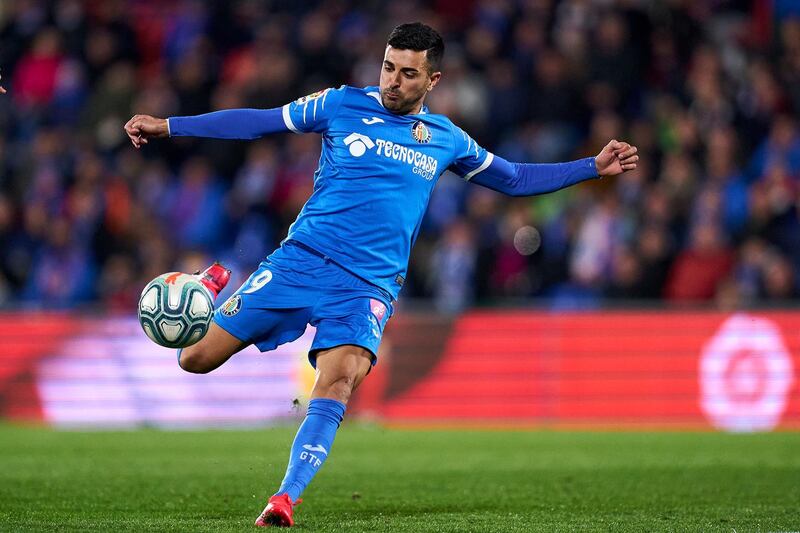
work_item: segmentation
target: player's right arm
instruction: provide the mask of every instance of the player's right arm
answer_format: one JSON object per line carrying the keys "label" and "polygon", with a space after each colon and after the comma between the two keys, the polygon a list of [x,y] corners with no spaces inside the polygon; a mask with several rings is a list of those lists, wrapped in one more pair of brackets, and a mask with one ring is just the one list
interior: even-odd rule
{"label": "player's right arm", "polygon": [[636,168],[638,159],[637,148],[628,143],[615,140],[610,141],[596,157],[590,157],[570,162],[542,164],[534,163],[516,163],[510,162],[483,149],[462,130],[454,126],[454,134],[456,157],[450,168],[466,180],[505,194],[516,196],[529,196],[556,191],[589,179],[617,175]]}
{"label": "player's right arm", "polygon": [[125,131],[134,146],[138,149],[151,138],[160,138],[182,136],[245,140],[256,139],[269,134],[291,131],[296,133],[321,132],[327,129],[330,120],[338,110],[345,88],[338,89],[326,89],[299,99],[280,108],[264,109],[231,109],[193,116],[178,116],[165,119],[144,115],[135,115],[125,124]]}

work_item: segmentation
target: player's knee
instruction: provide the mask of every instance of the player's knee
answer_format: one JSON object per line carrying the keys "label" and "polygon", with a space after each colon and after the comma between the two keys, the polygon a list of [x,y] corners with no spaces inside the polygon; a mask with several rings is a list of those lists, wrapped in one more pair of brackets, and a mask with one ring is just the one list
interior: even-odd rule
{"label": "player's knee", "polygon": [[350,398],[357,382],[357,375],[348,373],[339,375],[326,384],[322,384],[320,392],[326,397],[332,398],[346,404]]}
{"label": "player's knee", "polygon": [[199,374],[204,374],[209,372],[214,368],[209,363],[210,358],[204,349],[195,346],[191,346],[182,350],[179,357],[179,365],[184,371]]}
{"label": "player's knee", "polygon": [[348,347],[334,349],[317,354],[317,376],[312,393],[312,397],[334,399],[346,404],[354,391],[367,374],[371,365],[372,355],[367,349]]}

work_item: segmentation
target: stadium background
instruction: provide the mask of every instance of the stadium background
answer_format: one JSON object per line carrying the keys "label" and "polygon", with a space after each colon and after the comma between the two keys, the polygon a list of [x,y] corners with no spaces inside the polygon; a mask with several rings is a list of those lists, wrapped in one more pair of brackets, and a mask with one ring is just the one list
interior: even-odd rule
{"label": "stadium background", "polygon": [[795,311],[800,283],[800,5],[791,1],[616,1],[258,2],[25,0],[0,4],[0,72],[9,94],[0,97],[0,414],[6,418],[44,420],[57,425],[259,425],[297,416],[292,406],[309,389],[311,372],[303,362],[309,336],[270,355],[243,354],[212,376],[181,374],[171,352],[148,343],[132,316],[140,290],[155,275],[174,270],[193,272],[218,258],[235,271],[235,288],[279,242],[310,191],[319,151],[319,137],[283,135],[252,142],[182,139],[152,143],[139,152],[127,143],[121,126],[132,114],[185,115],[232,107],[275,107],[327,86],[376,84],[385,40],[395,23],[420,19],[441,30],[447,41],[443,80],[427,101],[432,111],[448,115],[487,148],[513,161],[549,162],[594,155],[611,138],[623,138],[640,147],[637,171],[536,198],[511,199],[445,174],[437,186],[412,258],[410,274],[381,352],[382,362],[356,398],[352,412],[393,422],[629,425],[721,428],[739,432],[800,425],[797,371],[800,366],[800,313]]}

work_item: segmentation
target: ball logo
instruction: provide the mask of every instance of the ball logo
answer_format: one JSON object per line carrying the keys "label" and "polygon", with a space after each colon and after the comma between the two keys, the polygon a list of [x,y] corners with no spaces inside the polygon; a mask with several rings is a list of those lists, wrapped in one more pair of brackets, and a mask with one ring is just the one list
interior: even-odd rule
{"label": "ball logo", "polygon": [[164,282],[167,284],[175,285],[176,281],[182,274],[183,273],[177,272],[173,273],[172,273],[165,278],[164,277]]}
{"label": "ball logo", "polygon": [[236,315],[240,311],[242,304],[242,300],[240,295],[234,295],[229,298],[222,306],[220,309],[222,314],[229,317]]}
{"label": "ball logo", "polygon": [[738,314],[727,319],[703,349],[700,360],[700,394],[701,409],[715,427],[735,432],[764,431],[774,429],[778,424],[786,408],[794,372],[792,360],[777,326],[770,320],[743,314]]}
{"label": "ball logo", "polygon": [[413,138],[419,143],[428,143],[431,138],[431,133],[427,126],[421,121],[416,121],[412,126],[411,130]]}
{"label": "ball logo", "polygon": [[360,157],[364,155],[367,149],[372,149],[376,144],[368,137],[364,135],[356,133],[352,133],[344,139],[345,145],[349,147],[350,154],[356,157]]}

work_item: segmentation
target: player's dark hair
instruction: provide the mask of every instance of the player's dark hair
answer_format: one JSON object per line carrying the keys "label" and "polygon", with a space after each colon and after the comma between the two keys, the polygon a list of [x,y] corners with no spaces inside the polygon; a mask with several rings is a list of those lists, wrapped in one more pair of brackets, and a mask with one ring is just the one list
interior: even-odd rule
{"label": "player's dark hair", "polygon": [[444,51],[444,42],[440,34],[435,30],[429,26],[419,22],[400,24],[393,29],[388,38],[387,44],[394,48],[403,50],[426,51],[426,58],[431,72],[435,72],[440,70]]}

